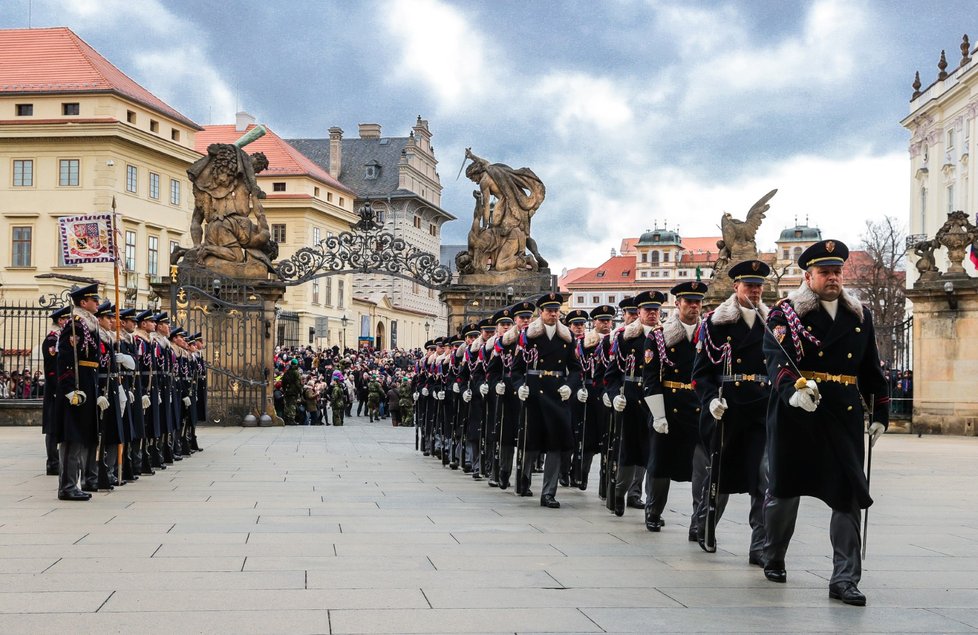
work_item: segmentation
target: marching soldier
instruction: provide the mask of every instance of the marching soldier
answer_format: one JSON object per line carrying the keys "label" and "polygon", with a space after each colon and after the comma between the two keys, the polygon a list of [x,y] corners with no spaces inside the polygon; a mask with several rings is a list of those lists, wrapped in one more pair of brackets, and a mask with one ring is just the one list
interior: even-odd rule
{"label": "marching soldier", "polygon": [[867,600],[857,587],[861,577],[860,511],[873,503],[863,469],[865,426],[863,416],[863,401],[870,407],[870,444],[874,444],[888,427],[888,391],[879,358],[871,312],[843,288],[843,266],[848,257],[848,247],[837,239],[817,242],[802,253],[797,264],[805,273],[803,283],[770,311],[763,348],[773,385],[767,420],[767,447],[769,466],[769,495],[765,505],[765,575],[770,581],[786,582],[785,557],[793,531],[800,496],[813,496],[825,502],[832,510],[829,532],[833,550],[833,570],[829,585],[829,597],[853,605],[864,606]]}
{"label": "marching soldier", "polygon": [[580,364],[577,358],[571,333],[558,319],[563,298],[560,293],[552,292],[542,296],[536,301],[541,315],[526,328],[519,338],[523,353],[517,360],[517,372],[527,378],[518,391],[518,397],[526,403],[525,438],[527,453],[524,462],[524,479],[529,490],[530,466],[541,451],[546,453],[540,506],[559,509],[560,504],[555,498],[562,455],[572,451],[573,445],[569,408],[566,403],[574,392],[581,387]]}
{"label": "marching soldier", "polygon": [[464,464],[465,446],[465,432],[468,406],[465,405],[464,394],[469,384],[472,365],[471,345],[478,337],[480,333],[479,325],[475,323],[468,323],[463,326],[458,337],[453,343],[454,347],[452,379],[453,417],[453,435],[456,445],[453,449],[453,454],[450,468],[455,469]]}
{"label": "marching soldier", "polygon": [[584,354],[583,342],[586,332],[586,326],[589,316],[586,311],[578,309],[569,312],[564,318],[564,322],[573,336],[575,347],[575,353],[581,366],[581,387],[577,392],[574,399],[570,400],[572,432],[574,440],[574,450],[566,456],[562,457],[562,468],[558,483],[564,487],[573,486],[578,488],[578,474],[581,468],[580,463],[582,450],[583,436],[585,430],[584,419],[586,412],[587,392],[585,387],[588,362]]}
{"label": "marching soldier", "polygon": [[[628,325],[637,320],[639,316],[639,312],[633,297],[625,297],[617,304],[622,314],[623,323],[619,326],[605,339],[602,354],[607,363],[606,368],[610,363],[610,356],[611,348],[618,337]],[[626,493],[626,505],[635,508],[643,508],[642,497],[642,488],[643,482],[641,474],[635,470]],[[610,439],[614,422],[614,413],[612,401],[608,393],[602,390],[602,403],[605,408],[603,415],[605,426],[604,436],[606,440]],[[605,452],[602,456],[602,483],[599,493],[600,498],[606,498],[607,490],[607,477],[610,470],[608,456],[609,449],[606,442]],[[614,500],[608,501],[609,509],[613,509]],[[607,383],[602,379],[603,384]]]}
{"label": "marching soldier", "polygon": [[[664,524],[661,516],[666,504],[671,481],[692,481],[693,515],[698,507],[706,472],[706,452],[699,440],[700,405],[692,386],[692,370],[696,352],[695,336],[699,323],[702,300],[708,289],[707,285],[697,280],[677,285],[670,290],[676,298],[676,308],[659,329],[654,330],[645,342],[645,392],[646,402],[653,417],[650,445],[649,473],[650,485],[646,506],[646,529],[657,533]],[[694,542],[700,537],[695,518],[691,517],[688,539]]]}
{"label": "marching soldier", "polygon": [[643,373],[647,372],[649,357],[646,353],[646,342],[658,321],[658,315],[661,304],[665,299],[662,293],[657,291],[644,291],[633,298],[632,302],[638,311],[638,318],[628,323],[618,334],[612,344],[609,354],[609,361],[604,378],[604,392],[620,419],[620,425],[614,427],[619,438],[615,440],[617,458],[612,456],[612,462],[618,465],[612,509],[617,516],[623,516],[628,496],[632,499],[627,503],[631,507],[639,507],[641,498],[632,493],[633,482],[643,482],[649,458],[648,412],[643,396]]}
{"label": "marching soldier", "polygon": [[137,327],[135,334],[140,353],[140,382],[142,393],[143,420],[145,428],[145,437],[143,442],[142,463],[140,467],[141,473],[149,475],[155,474],[153,468],[166,469],[161,450],[161,438],[166,430],[161,408],[162,354],[156,335],[157,324],[156,320],[157,314],[151,310],[145,310],[135,316]]}
{"label": "marching soldier", "polygon": [[486,344],[486,391],[492,391],[486,394],[487,405],[483,436],[484,445],[481,462],[484,476],[490,476],[489,485],[497,488],[499,484],[495,477],[499,471],[500,447],[505,431],[501,427],[506,423],[500,420],[500,416],[505,416],[505,403],[506,385],[504,380],[506,372],[511,369],[513,358],[503,345],[503,340],[509,332],[513,331],[515,321],[510,307],[505,307],[494,314],[492,319],[496,326],[496,335]]}
{"label": "marching soldier", "polygon": [[494,320],[490,316],[479,323],[481,335],[472,342],[469,348],[470,358],[469,384],[467,392],[463,394],[463,399],[469,402],[469,410],[466,425],[466,454],[462,472],[472,473],[473,479],[477,480],[481,478],[482,449],[484,444],[483,438],[488,418],[492,415],[489,411],[491,401],[488,397],[489,389],[487,379],[487,368],[496,329]]}
{"label": "marching soldier", "polygon": [[45,378],[45,388],[43,397],[42,420],[42,431],[45,436],[46,460],[46,475],[52,475],[60,474],[58,444],[55,419],[58,403],[58,370],[57,366],[58,342],[61,331],[70,318],[71,310],[71,304],[54,311],[49,315],[54,324],[42,343],[43,359],[43,370]]}
{"label": "marching soldier", "polygon": [[[413,391],[411,385],[411,378],[404,376],[401,380],[401,384],[398,389],[398,404],[400,411],[400,425],[407,427],[414,427],[415,424],[413,420],[414,406]],[[334,371],[334,385],[336,380],[336,374],[340,371]]]}
{"label": "marching soldier", "polygon": [[584,397],[583,435],[576,454],[578,473],[576,486],[582,491],[587,489],[589,475],[594,454],[601,452],[604,436],[607,432],[608,410],[603,404],[604,386],[604,376],[607,370],[609,345],[608,339],[616,309],[610,305],[600,305],[589,313],[594,328],[586,334],[582,342],[582,367],[584,378],[584,385],[577,395],[578,402]]}
{"label": "marching soldier", "polygon": [[91,499],[91,494],[82,491],[82,478],[88,448],[98,446],[98,418],[97,407],[100,346],[97,321],[94,314],[99,305],[98,282],[69,292],[73,305],[71,318],[59,334],[57,363],[58,373],[58,396],[55,418],[55,427],[59,444],[60,472],[58,494],[59,500],[83,501]]}
{"label": "marching soldier", "polygon": [[[492,454],[495,458],[493,469],[494,476],[498,476],[498,485],[502,491],[509,487],[517,441],[521,403],[517,395],[517,388],[524,383],[525,379],[521,372],[521,366],[517,363],[523,352],[518,341],[520,336],[529,324],[536,307],[534,303],[527,301],[521,301],[509,308],[514,323],[494,343],[494,354],[490,361],[489,373],[495,380],[496,405],[494,417],[496,434]],[[527,480],[525,488],[521,488],[517,493],[522,496],[530,496]]]}
{"label": "marching soldier", "polygon": [[375,372],[371,376],[367,386],[367,393],[368,415],[370,423],[380,418],[379,407],[380,401],[382,397],[382,390]]}
{"label": "marching soldier", "polygon": [[344,426],[344,414],[349,404],[348,397],[344,383],[344,378],[341,371],[337,370],[333,372],[333,379],[330,391],[330,403],[333,414],[333,426]]}
{"label": "marching soldier", "polygon": [[[710,456],[718,455],[719,474],[710,473],[706,484],[715,483],[719,494],[714,522],[721,518],[729,493],[750,493],[749,523],[752,531],[749,552],[749,563],[760,566],[764,539],[763,508],[766,479],[761,468],[766,436],[766,405],[771,391],[761,345],[768,308],[761,300],[765,280],[771,268],[760,260],[747,260],[728,268],[728,276],[733,279],[734,293],[703,319],[698,336],[698,350],[693,368],[692,381],[701,409],[699,426],[700,436]],[[709,501],[709,486],[700,495],[700,505],[696,512],[697,526],[704,531]],[[722,420],[722,439],[714,433]],[[706,548],[701,535],[700,546]]]}

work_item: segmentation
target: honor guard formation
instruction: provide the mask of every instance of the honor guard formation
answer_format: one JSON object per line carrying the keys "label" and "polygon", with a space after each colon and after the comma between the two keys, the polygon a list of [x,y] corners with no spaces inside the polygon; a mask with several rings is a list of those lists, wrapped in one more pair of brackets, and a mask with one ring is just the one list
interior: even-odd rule
{"label": "honor guard formation", "polygon": [[[858,589],[861,573],[860,512],[872,505],[864,463],[867,422],[870,449],[888,425],[888,398],[870,312],[844,289],[842,272],[849,250],[841,241],[825,240],[810,246],[797,261],[805,275],[800,287],[769,307],[761,299],[770,267],[759,259],[736,263],[727,270],[735,292],[707,315],[701,315],[707,284],[693,280],[671,288],[676,303],[660,323],[660,309],[667,297],[652,289],[613,306],[571,311],[560,320],[561,293],[550,293],[506,307],[479,323],[466,324],[459,333],[429,341],[411,379],[413,418],[417,422],[415,444],[421,453],[494,488],[532,498],[537,490],[541,507],[559,508],[558,485],[587,490],[594,456],[599,455],[598,496],[612,513],[623,518],[627,508],[642,509],[646,530],[661,535],[669,532],[665,511],[671,482],[692,482],[687,539],[708,552],[717,551],[715,529],[731,494],[749,494],[749,564],[761,567],[768,581],[786,583],[786,560],[801,495],[818,498],[831,508],[829,531],[834,556],[828,596],[851,605],[865,606],[866,598]],[[612,328],[619,308],[624,323]],[[542,471],[542,483],[535,485],[531,476]]]}
{"label": "honor guard formation", "polygon": [[94,492],[128,484],[201,450],[196,437],[196,421],[203,419],[206,407],[206,367],[200,351],[205,345],[200,333],[190,334],[179,327],[171,328],[167,312],[139,311],[131,308],[118,311],[112,303],[100,301],[97,283],[70,292],[72,304],[50,313],[53,324],[43,343],[45,383],[43,410],[43,430],[47,452],[47,475],[59,475],[58,499],[70,501],[88,501]]}

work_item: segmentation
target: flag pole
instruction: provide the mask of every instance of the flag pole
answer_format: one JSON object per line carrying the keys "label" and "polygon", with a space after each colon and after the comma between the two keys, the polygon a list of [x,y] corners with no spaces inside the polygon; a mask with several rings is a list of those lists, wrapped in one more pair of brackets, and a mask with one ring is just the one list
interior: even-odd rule
{"label": "flag pole", "polygon": [[[116,335],[115,350],[116,355],[120,352],[120,346],[121,326],[119,300],[120,296],[119,289],[119,242],[117,218],[117,209],[115,196],[113,194],[112,203],[112,234],[114,243],[112,251],[113,257],[114,289],[115,319],[115,333]],[[117,479],[119,484],[123,485],[123,458],[124,438],[120,438],[120,443],[117,449]],[[120,374],[119,384],[121,387],[121,371]],[[123,413],[119,413],[121,419]]]}

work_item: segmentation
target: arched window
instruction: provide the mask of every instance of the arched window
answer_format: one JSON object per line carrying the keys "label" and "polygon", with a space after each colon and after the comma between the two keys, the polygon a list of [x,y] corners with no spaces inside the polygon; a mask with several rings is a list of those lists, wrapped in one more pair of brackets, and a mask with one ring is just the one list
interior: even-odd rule
{"label": "arched window", "polygon": [[658,250],[654,250],[650,252],[650,262],[653,264],[658,264],[660,255]]}

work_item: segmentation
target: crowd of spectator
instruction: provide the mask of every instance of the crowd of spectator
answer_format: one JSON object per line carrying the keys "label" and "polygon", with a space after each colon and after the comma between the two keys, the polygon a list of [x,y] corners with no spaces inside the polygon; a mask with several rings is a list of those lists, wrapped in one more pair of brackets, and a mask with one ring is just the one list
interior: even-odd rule
{"label": "crowd of spectator", "polygon": [[28,367],[20,371],[16,370],[8,371],[0,369],[0,399],[38,399],[43,398],[45,381],[43,375],[40,370],[32,372]]}

